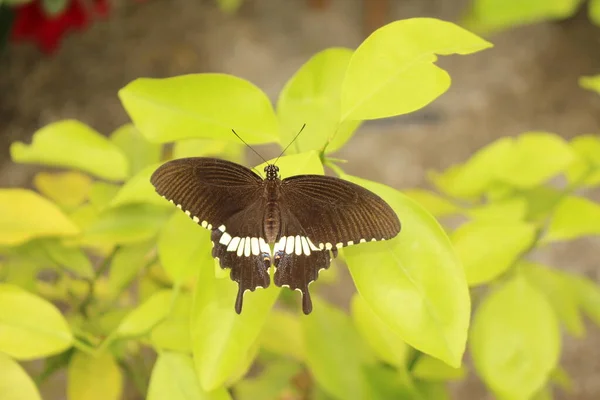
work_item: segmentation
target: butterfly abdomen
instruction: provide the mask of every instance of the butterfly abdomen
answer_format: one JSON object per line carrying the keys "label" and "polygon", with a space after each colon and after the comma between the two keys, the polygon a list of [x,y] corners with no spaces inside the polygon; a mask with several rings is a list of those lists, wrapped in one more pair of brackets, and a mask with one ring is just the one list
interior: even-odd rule
{"label": "butterfly abdomen", "polygon": [[279,205],[279,199],[280,195],[279,190],[279,180],[275,181],[268,181],[265,186],[266,206],[265,208],[264,223],[265,240],[271,244],[275,242],[280,231],[281,225],[281,213]]}

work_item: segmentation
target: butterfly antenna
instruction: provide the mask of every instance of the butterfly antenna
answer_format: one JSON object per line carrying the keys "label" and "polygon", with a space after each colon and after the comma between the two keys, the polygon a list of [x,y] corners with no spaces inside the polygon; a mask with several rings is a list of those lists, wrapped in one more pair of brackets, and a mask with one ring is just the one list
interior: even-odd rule
{"label": "butterfly antenna", "polygon": [[261,154],[257,152],[254,148],[247,143],[236,133],[234,129],[231,129],[235,136],[239,138],[242,142],[256,154],[266,163],[268,163],[267,160],[264,159]]}
{"label": "butterfly antenna", "polygon": [[279,159],[285,152],[294,142],[302,132],[306,125],[307,124],[303,124],[302,128],[300,130],[292,140],[284,149],[273,164],[274,165],[276,164]]}

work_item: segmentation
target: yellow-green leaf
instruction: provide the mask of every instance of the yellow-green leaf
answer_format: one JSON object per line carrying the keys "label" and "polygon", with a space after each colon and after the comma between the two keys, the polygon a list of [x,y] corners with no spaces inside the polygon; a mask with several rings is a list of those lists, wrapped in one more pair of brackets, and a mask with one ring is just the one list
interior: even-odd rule
{"label": "yellow-green leaf", "polygon": [[138,78],[119,91],[119,96],[123,105],[136,126],[145,137],[152,142],[164,143],[189,138],[208,138],[233,141],[239,141],[230,130],[234,129],[247,143],[256,144],[278,141],[278,127],[277,120],[270,101],[264,92],[246,80],[231,75],[206,73],[204,74],[193,74],[163,79]]}
{"label": "yellow-green leaf", "polygon": [[470,348],[476,370],[482,379],[500,399],[527,399],[544,386],[554,368],[558,365],[561,343],[558,321],[550,305],[542,294],[528,283],[526,279],[519,275],[499,287],[485,298],[476,312],[471,329]]}
{"label": "yellow-green leaf", "polygon": [[431,381],[447,381],[460,380],[464,378],[466,374],[464,366],[458,368],[454,368],[439,360],[423,354],[415,363],[411,371],[412,375],[416,378]]}
{"label": "yellow-green leaf", "polygon": [[122,395],[123,385],[123,381],[122,374],[116,361],[113,355],[109,353],[102,353],[96,357],[80,352],[76,352],[72,357],[68,367],[67,396],[68,400],[120,400]]}
{"label": "yellow-green leaf", "polygon": [[573,162],[569,166],[566,172],[567,177],[570,183],[579,186],[594,186],[600,184],[600,139],[595,135],[580,135],[571,140],[570,145],[575,152],[579,157]]}
{"label": "yellow-green leaf", "polygon": [[468,284],[474,286],[491,281],[507,270],[534,241],[536,233],[535,226],[526,222],[494,220],[476,220],[466,223],[453,232],[452,239],[455,250],[463,264]]}
{"label": "yellow-green leaf", "polygon": [[351,303],[351,315],[355,326],[362,337],[375,353],[379,359],[389,364],[399,368],[405,368],[410,348],[402,339],[402,338],[380,319],[369,307],[369,306],[359,294],[355,294]]}
{"label": "yellow-green leaf", "polygon": [[98,210],[102,210],[108,206],[112,200],[119,192],[122,186],[113,184],[107,182],[97,181],[92,184],[90,195],[90,204],[94,206]]}
{"label": "yellow-green leaf", "polygon": [[[281,179],[284,179],[288,177],[303,174],[312,174],[323,175],[324,173],[323,166],[317,152],[315,150],[302,153],[283,157],[277,161],[277,165],[280,169]],[[262,173],[267,163],[263,163],[254,168]],[[268,161],[271,164],[275,162],[275,158]]]}
{"label": "yellow-green leaf", "polygon": [[168,350],[191,353],[190,328],[190,316],[192,304],[192,296],[188,293],[183,292],[178,295],[171,312],[164,321],[160,322],[152,331],[150,336],[152,344],[156,347],[164,350]]}
{"label": "yellow-green leaf", "polygon": [[29,377],[24,369],[15,361],[0,351],[0,371],[2,371],[2,377],[0,380],[0,398],[3,400],[41,400],[41,397],[37,388],[33,380]]}
{"label": "yellow-green leaf", "polygon": [[26,360],[44,357],[60,353],[71,346],[73,341],[73,336],[65,319],[58,309],[51,303],[16,286],[5,284],[0,284],[0,339],[0,351],[20,360]]}
{"label": "yellow-green leaf", "polygon": [[[583,88],[589,90],[594,91],[600,94],[600,75],[595,75],[593,76],[581,76],[579,79],[579,85]],[[591,0],[589,6],[590,10],[594,9],[594,16],[600,16],[600,3],[596,0]],[[599,23],[596,19],[595,23]]]}
{"label": "yellow-green leaf", "polygon": [[[236,373],[240,365],[246,361],[253,345],[257,339],[280,290],[276,288],[260,289],[245,294],[243,312],[239,315],[234,312],[234,305],[238,288],[237,283],[231,281],[228,276],[220,279],[215,278],[214,266],[212,262],[204,261],[198,265],[200,271],[195,291],[191,320],[191,340],[195,366],[202,388],[207,391],[214,390],[224,384],[230,376]],[[203,260],[210,259],[210,254]]]}
{"label": "yellow-green leaf", "polygon": [[65,269],[77,275],[78,277],[90,279],[94,277],[94,270],[91,262],[88,257],[80,248],[67,246],[56,239],[50,239],[42,241],[40,244],[50,259],[60,267]]}
{"label": "yellow-green leaf", "polygon": [[542,293],[553,308],[560,322],[565,326],[566,330],[574,336],[579,337],[583,336],[585,329],[579,309],[578,298],[578,293],[572,286],[568,276],[560,271],[549,268],[539,264],[528,262],[521,262],[520,267],[524,274],[528,279],[531,285],[535,287]]}
{"label": "yellow-green leaf", "polygon": [[286,360],[277,360],[266,365],[264,369],[258,377],[248,378],[236,384],[234,390],[236,400],[276,399],[285,398],[285,390],[293,384],[292,380],[294,376],[301,372],[301,367],[298,363]]}
{"label": "yellow-green leaf", "polygon": [[125,156],[119,148],[98,132],[80,122],[73,120],[64,120],[47,125],[34,133],[32,144],[28,145],[20,142],[13,143],[10,148],[11,157],[15,163],[34,163],[82,170],[98,177],[110,180],[124,180],[128,174],[128,162]]}
{"label": "yellow-green leaf", "polygon": [[116,207],[128,204],[138,204],[142,203],[168,207],[170,206],[169,202],[157,194],[153,186],[150,181],[150,178],[153,173],[161,164],[153,164],[143,169],[125,183],[111,200],[109,204],[112,207]]}
{"label": "yellow-green leaf", "polygon": [[434,216],[439,217],[458,213],[461,209],[457,205],[437,194],[431,191],[422,189],[412,189],[408,190],[404,190],[403,193],[418,203]]}
{"label": "yellow-green leaf", "polygon": [[321,150],[327,146],[327,152],[332,152],[338,149],[349,139],[360,123],[359,121],[347,121],[340,123],[339,117],[340,113],[342,83],[353,51],[346,48],[330,48],[316,54],[299,69],[296,73],[286,84],[279,96],[277,107],[281,133],[281,144],[285,146],[290,143],[302,126],[306,124],[305,130],[296,140],[287,152],[301,152],[311,150]]}
{"label": "yellow-green leaf", "polygon": [[113,299],[122,294],[124,290],[136,277],[143,267],[147,265],[149,261],[149,254],[155,245],[153,239],[146,242],[137,243],[130,245],[121,246],[112,259],[109,269],[108,282],[109,294]]}
{"label": "yellow-green leaf", "polygon": [[259,338],[262,348],[279,355],[286,357],[291,357],[301,362],[305,360],[306,356],[306,351],[301,330],[300,318],[294,314],[276,309],[274,309],[269,315]]}
{"label": "yellow-green leaf", "polygon": [[71,236],[79,233],[78,227],[54,204],[32,191],[24,189],[0,189],[0,230],[0,245],[15,246],[37,237],[60,236]]}
{"label": "yellow-green leaf", "polygon": [[584,276],[566,275],[565,273],[566,278],[571,286],[572,289],[575,294],[577,302],[583,311],[596,325],[600,326],[600,286]]}
{"label": "yellow-green leaf", "polygon": [[227,400],[232,398],[224,387],[218,388],[211,392],[207,392],[202,389],[195,374],[193,362],[190,356],[184,354],[169,352],[162,352],[159,356],[154,367],[150,381],[147,400]]}
{"label": "yellow-green leaf", "polygon": [[470,217],[479,221],[498,221],[521,221],[525,219],[528,208],[528,203],[523,197],[513,197],[507,199],[485,204],[485,205],[469,209],[467,213]]}
{"label": "yellow-green leaf", "polygon": [[112,133],[110,137],[110,141],[119,147],[127,158],[129,165],[129,176],[134,176],[146,167],[159,162],[162,155],[162,147],[160,144],[152,143],[145,139],[133,124],[127,124],[122,126]]}
{"label": "yellow-green leaf", "polygon": [[450,84],[450,78],[447,72],[433,64],[437,60],[436,55],[469,54],[493,46],[484,40],[452,23],[431,18],[412,18],[390,23],[372,33],[357,49],[352,56],[342,85],[341,120],[360,120],[381,118],[408,113],[423,107],[445,92]]}
{"label": "yellow-green leaf", "polygon": [[172,158],[177,159],[179,158],[194,157],[218,156],[220,158],[236,162],[241,162],[245,146],[240,142],[232,142],[227,140],[205,139],[186,139],[182,140],[179,140],[173,145]]}
{"label": "yellow-green leaf", "polygon": [[596,235],[600,234],[600,205],[587,199],[574,196],[568,196],[562,200],[556,208],[546,234],[545,240],[551,241],[568,240],[588,235]]}
{"label": "yellow-green leaf", "polygon": [[62,173],[53,173],[39,172],[34,178],[34,185],[39,192],[65,209],[71,210],[81,205],[87,198],[91,189],[92,182],[90,177],[77,171],[71,171]]}
{"label": "yellow-green leaf", "polygon": [[134,337],[144,335],[148,333],[163,320],[167,317],[173,302],[173,293],[170,289],[157,292],[143,303],[129,313],[121,322],[116,330],[116,334],[122,337]]}
{"label": "yellow-green leaf", "polygon": [[338,399],[364,399],[369,398],[369,386],[363,367],[370,361],[368,352],[355,329],[349,317],[341,311],[313,295],[314,310],[311,314],[301,319],[302,329],[306,346],[306,362],[316,382],[331,395]]}
{"label": "yellow-green leaf", "polygon": [[398,191],[380,184],[353,177],[342,176],[380,195],[394,210],[401,220],[402,230],[398,236],[390,241],[367,243],[345,248],[344,255],[358,291],[374,313],[408,344],[455,367],[460,365],[465,346],[470,315],[470,300],[465,276],[461,265],[444,230],[431,215],[416,203]]}

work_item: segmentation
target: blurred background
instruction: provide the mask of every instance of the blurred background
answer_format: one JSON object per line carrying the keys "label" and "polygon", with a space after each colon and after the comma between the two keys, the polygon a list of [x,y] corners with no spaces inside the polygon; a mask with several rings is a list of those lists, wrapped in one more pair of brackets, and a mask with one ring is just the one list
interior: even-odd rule
{"label": "blurred background", "polygon": [[[27,32],[27,25],[4,5],[2,24],[12,18],[16,32],[0,32],[8,38],[0,55],[0,187],[29,186],[36,167],[10,164],[8,149],[13,140],[29,142],[34,131],[48,123],[67,118],[75,118],[106,134],[129,120],[117,97],[118,90],[137,77],[163,77],[200,72],[223,72],[246,78],[264,90],[274,100],[285,83],[314,53],[331,46],[355,47],[374,29],[393,20],[415,17],[434,17],[457,22],[467,12],[470,2],[462,0],[243,0],[234,13],[226,9],[236,4],[210,0],[117,0],[109,1],[82,1],[86,16],[74,12],[71,22],[79,28],[60,35],[61,28],[47,28],[58,40],[38,45]],[[400,117],[366,123],[337,156],[349,160],[345,171],[401,189],[424,186],[428,169],[442,169],[466,159],[477,149],[499,137],[512,136],[528,131],[549,131],[568,138],[581,134],[600,132],[600,96],[578,86],[578,77],[600,72],[600,27],[591,24],[583,1],[578,12],[569,18],[509,27],[486,37],[495,47],[472,55],[443,57],[437,64],[449,71],[453,81],[449,91],[420,111]],[[562,399],[600,399],[600,331],[590,325],[587,337],[578,341],[566,336],[562,364],[575,381],[575,391]],[[539,257],[599,281],[597,243],[590,239],[555,246]],[[454,398],[466,400],[492,398],[475,377],[453,385]],[[330,295],[347,305],[348,290]]]}

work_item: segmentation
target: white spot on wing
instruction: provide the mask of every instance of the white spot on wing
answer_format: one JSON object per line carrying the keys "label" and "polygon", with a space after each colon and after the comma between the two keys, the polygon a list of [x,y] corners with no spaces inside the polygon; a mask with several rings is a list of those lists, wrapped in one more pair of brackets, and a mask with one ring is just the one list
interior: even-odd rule
{"label": "white spot on wing", "polygon": [[182,209],[182,208],[181,204],[177,204],[176,206],[180,209]]}
{"label": "white spot on wing", "polygon": [[330,243],[326,243],[325,245],[325,249],[327,250],[331,250],[332,248],[332,244]]}
{"label": "white spot on wing", "polygon": [[259,242],[257,238],[253,237],[252,239],[251,237],[251,247],[252,253],[253,255],[257,255],[260,253],[260,249]]}
{"label": "white spot on wing", "polygon": [[316,246],[314,244],[308,237],[307,239],[308,243],[311,250],[314,251],[320,251],[320,249]]}
{"label": "white spot on wing", "polygon": [[351,246],[355,244],[354,243],[353,241],[348,241],[347,244],[347,246]]}
{"label": "white spot on wing", "polygon": [[225,225],[220,225],[218,229],[220,230],[218,231],[225,232],[226,228]]}
{"label": "white spot on wing", "polygon": [[191,214],[189,210],[185,210],[185,214],[188,216],[192,215]]}
{"label": "white spot on wing", "polygon": [[275,244],[274,249],[274,253],[276,253],[279,251],[285,251],[286,243],[286,237],[284,236],[285,237],[281,237],[279,242]]}
{"label": "white spot on wing", "polygon": [[294,238],[293,236],[289,236],[286,240],[286,245],[285,252],[288,254],[292,254],[294,249]]}
{"label": "white spot on wing", "polygon": [[373,242],[378,241],[374,238],[372,238],[371,241]]}
{"label": "white spot on wing", "polygon": [[362,239],[360,239],[360,243],[365,243],[366,241],[364,238]]}
{"label": "white spot on wing", "polygon": [[319,244],[319,249],[323,250],[325,247],[326,246],[322,243]]}
{"label": "white spot on wing", "polygon": [[310,255],[311,253],[308,241],[306,237],[302,237],[301,240],[302,245],[302,249],[305,255]]}
{"label": "white spot on wing", "polygon": [[301,238],[298,234],[295,238],[295,251],[296,255],[301,255],[303,250],[302,247]]}
{"label": "white spot on wing", "polygon": [[232,237],[226,232],[224,232],[221,237],[219,241],[219,243],[224,245],[228,245],[232,239]]}
{"label": "white spot on wing", "polygon": [[210,224],[208,224],[207,228],[208,230],[212,230],[212,225]]}
{"label": "white spot on wing", "polygon": [[251,253],[251,241],[250,237],[246,237],[245,240],[244,256],[248,257]]}
{"label": "white spot on wing", "polygon": [[240,241],[239,245],[237,249],[237,256],[242,256],[243,252],[244,252],[245,238],[241,238]]}
{"label": "white spot on wing", "polygon": [[198,223],[199,222],[199,218],[195,216],[192,217],[194,218],[192,218],[195,223]]}
{"label": "white spot on wing", "polygon": [[207,221],[202,221],[201,224],[202,227],[205,228],[206,228],[208,224]]}
{"label": "white spot on wing", "polygon": [[343,247],[343,243],[339,242],[341,243],[337,243],[336,246],[338,249],[342,248]]}
{"label": "white spot on wing", "polygon": [[234,237],[229,244],[227,248],[227,251],[232,252],[236,251],[238,247],[240,240],[241,240],[240,237]]}
{"label": "white spot on wing", "polygon": [[270,248],[263,238],[259,238],[259,242],[260,248],[262,252],[271,255]]}

